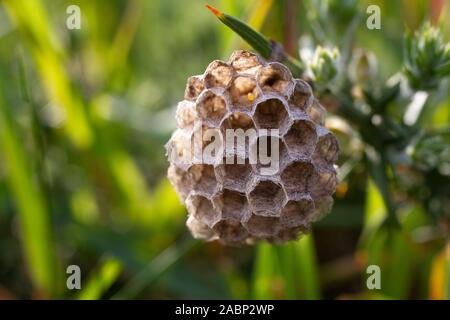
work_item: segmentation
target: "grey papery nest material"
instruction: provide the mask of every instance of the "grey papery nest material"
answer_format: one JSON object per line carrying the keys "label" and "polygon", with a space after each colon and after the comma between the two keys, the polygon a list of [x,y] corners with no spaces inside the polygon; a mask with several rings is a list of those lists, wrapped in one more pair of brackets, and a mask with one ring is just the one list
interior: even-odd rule
{"label": "grey papery nest material", "polygon": [[[286,66],[276,62],[266,62],[253,53],[246,51],[235,51],[227,62],[215,61],[210,64],[203,75],[189,77],[185,93],[185,99],[177,105],[177,128],[166,146],[170,164],[168,177],[189,213],[187,225],[194,237],[210,241],[217,240],[226,244],[243,244],[263,240],[279,243],[295,239],[310,228],[311,223],[316,221],[330,211],[333,204],[333,196],[337,183],[335,164],[339,151],[338,141],[332,133],[324,127],[325,110],[315,98],[309,85],[301,79],[294,79]],[[205,132],[216,132],[225,137],[225,129],[240,129],[253,129],[257,132],[256,138],[248,142],[247,148],[237,147],[231,150],[225,149],[219,154],[203,157],[201,162],[195,156],[193,145],[196,139],[202,151],[214,140],[202,137]],[[278,143],[279,169],[272,175],[261,174],[262,165],[249,162],[249,149],[256,147],[261,136],[262,129],[278,129],[278,133],[272,135],[271,130],[263,133]],[[233,163],[226,163],[229,158],[234,159]]]}

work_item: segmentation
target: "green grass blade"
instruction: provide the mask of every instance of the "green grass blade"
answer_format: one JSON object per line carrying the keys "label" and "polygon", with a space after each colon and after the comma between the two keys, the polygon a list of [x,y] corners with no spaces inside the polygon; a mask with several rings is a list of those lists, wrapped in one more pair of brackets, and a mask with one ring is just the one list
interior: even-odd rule
{"label": "green grass blade", "polygon": [[392,199],[391,194],[389,180],[387,170],[388,168],[385,154],[381,154],[376,151],[372,149],[367,149],[366,153],[367,157],[367,166],[372,179],[374,183],[378,189],[382,197],[384,202],[384,206],[386,209],[388,214],[386,218],[386,223],[393,227],[399,228],[400,224],[396,215],[396,210],[395,205]]}
{"label": "green grass blade", "polygon": [[[133,158],[116,142],[116,137],[111,134],[106,121],[95,116],[93,110],[98,110],[99,106],[105,107],[111,102],[107,99],[98,98],[86,103],[73,85],[69,80],[68,71],[65,67],[68,53],[61,50],[61,45],[49,22],[49,18],[42,2],[38,0],[31,1],[23,0],[5,0],[4,4],[7,11],[14,21],[35,62],[45,90],[49,99],[55,102],[65,116],[63,125],[67,136],[80,152],[80,156],[86,156],[91,165],[95,167],[100,163],[104,164],[105,174],[108,186],[114,194],[113,199],[123,210],[133,217],[133,223],[141,223],[146,220],[151,209],[150,197],[145,180]],[[129,50],[124,50],[120,55],[126,55]],[[132,16],[137,9],[132,9]],[[120,57],[122,61],[127,59]]]}
{"label": "green grass blade", "polygon": [[282,270],[285,298],[288,299],[298,299],[297,290],[297,280],[296,276],[298,271],[296,268],[295,244],[289,243],[287,244],[277,247],[280,260],[280,266]]}
{"label": "green grass blade", "polygon": [[392,231],[390,235],[387,251],[389,252],[389,263],[388,268],[385,273],[385,282],[382,289],[385,294],[396,299],[408,299],[408,295],[413,285],[414,258],[415,256],[408,242],[408,233],[401,231]]}
{"label": "green grass blade", "polygon": [[[225,14],[214,8],[208,5],[205,6],[224,24],[239,35],[244,40],[260,54],[264,59],[277,58],[272,56],[274,45],[279,47],[279,44],[275,42],[272,43],[261,34],[244,22],[230,15]],[[299,76],[303,73],[304,69],[301,62],[294,58],[289,56],[284,52],[281,56],[285,56],[280,62],[286,64],[293,74],[295,76]]]}
{"label": "green grass blade", "polygon": [[108,258],[100,267],[89,279],[84,287],[83,286],[80,293],[77,297],[77,299],[82,300],[93,300],[100,299],[105,292],[112,286],[119,276],[122,269],[120,261],[114,258]]}
{"label": "green grass blade", "polygon": [[304,236],[294,244],[296,267],[300,290],[299,298],[304,299],[319,299],[321,298],[318,270],[318,266],[316,258],[313,235],[309,234]]}
{"label": "green grass blade", "polygon": [[169,268],[177,262],[182,257],[195,246],[198,242],[190,237],[187,239],[182,239],[179,244],[172,245],[167,248],[156,257],[141,271],[126,284],[112,299],[129,299],[135,297],[156,280]]}
{"label": "green grass blade", "polygon": [[262,243],[257,246],[257,251],[253,274],[252,295],[252,299],[277,299],[281,298],[290,299],[320,299],[320,286],[319,282],[318,269],[312,235],[306,235],[296,242],[277,246],[272,244]]}
{"label": "green grass blade", "polygon": [[430,264],[429,271],[427,275],[427,289],[428,293],[427,298],[434,300],[446,300],[450,299],[450,243],[448,243],[437,252],[432,254]]}
{"label": "green grass blade", "polygon": [[53,97],[60,106],[67,120],[64,124],[66,132],[73,143],[79,147],[85,148],[93,143],[93,130],[89,126],[87,113],[80,98],[72,94],[70,89],[71,85],[68,77],[63,67],[64,66],[63,59],[64,55],[60,48],[61,46],[51,29],[48,17],[43,6],[40,1],[7,0],[3,2],[7,11],[21,33],[25,35],[34,57],[45,87],[49,96]]}
{"label": "green grass blade", "polygon": [[367,182],[367,190],[365,204],[365,215],[364,228],[362,233],[360,242],[362,246],[366,245],[374,235],[380,227],[385,219],[386,215],[386,210],[384,202],[382,196],[374,183],[370,178]]}
{"label": "green grass blade", "polygon": [[[231,15],[236,16],[240,15],[243,10],[245,14],[245,20],[249,26],[253,28],[255,31],[259,32],[273,5],[273,0],[258,0],[244,5],[244,2],[230,1],[226,0],[221,2],[221,6]],[[224,56],[228,57],[230,51],[237,47],[242,38],[238,39],[239,35],[229,28],[221,28],[221,45]]]}
{"label": "green grass blade", "polygon": [[361,251],[367,258],[366,265],[378,265],[381,269],[382,273],[381,280],[381,292],[390,297],[398,299],[404,299],[408,298],[408,293],[411,288],[414,263],[414,253],[412,250],[408,234],[403,224],[401,229],[397,229],[387,228],[383,223],[387,214],[386,205],[380,190],[378,189],[373,181],[368,179],[367,194],[365,212],[365,220],[363,232],[360,241],[360,247]]}
{"label": "green grass blade", "polygon": [[225,14],[210,6],[206,5],[207,8],[223,23],[239,35],[255,49],[261,56],[265,58],[269,58],[272,51],[272,47],[269,41],[260,33],[256,31],[240,20],[232,16]]}
{"label": "green grass blade", "polygon": [[58,267],[54,244],[52,237],[51,220],[47,205],[41,192],[39,187],[33,178],[31,167],[29,161],[30,157],[23,148],[23,142],[17,129],[10,111],[3,99],[2,89],[2,83],[0,80],[0,146],[2,151],[0,156],[6,164],[8,172],[8,181],[17,206],[24,252],[28,265],[29,272],[36,287],[46,297],[50,297],[55,295],[58,290]]}
{"label": "green grass blade", "polygon": [[262,243],[257,246],[256,251],[256,256],[253,274],[252,289],[252,299],[274,299],[274,283],[277,277],[278,263],[278,258],[276,250],[274,246],[270,244]]}

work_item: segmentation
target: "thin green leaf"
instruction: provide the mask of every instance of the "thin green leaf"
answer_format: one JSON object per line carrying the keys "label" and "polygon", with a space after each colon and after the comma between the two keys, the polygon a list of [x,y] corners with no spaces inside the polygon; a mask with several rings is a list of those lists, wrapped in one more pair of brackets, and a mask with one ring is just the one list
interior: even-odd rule
{"label": "thin green leaf", "polygon": [[112,286],[119,276],[122,268],[120,261],[114,258],[108,258],[100,267],[89,279],[86,284],[82,289],[77,299],[82,300],[95,300],[100,299],[105,292]]}
{"label": "thin green leaf", "polygon": [[[8,13],[15,22],[22,37],[27,45],[37,67],[40,78],[48,96],[66,117],[63,125],[66,135],[80,152],[92,152],[93,157],[88,157],[89,165],[97,166],[99,161],[104,164],[105,176],[108,183],[115,194],[112,198],[127,212],[133,216],[133,222],[142,223],[149,215],[151,208],[150,198],[145,180],[135,161],[118,143],[115,137],[105,128],[109,125],[101,117],[96,117],[92,110],[99,110],[100,106],[106,106],[110,103],[109,99],[104,97],[95,99],[86,103],[67,76],[68,71],[65,67],[65,60],[67,53],[62,50],[62,45],[50,24],[50,20],[42,2],[38,0],[31,1],[23,0],[5,0],[3,2]],[[120,55],[126,55],[126,50]]]}
{"label": "thin green leaf", "polygon": [[274,297],[273,293],[274,281],[277,277],[278,261],[276,251],[274,246],[266,243],[262,243],[257,246],[256,257],[253,274],[252,295],[252,299],[273,299]]}
{"label": "thin green leaf", "polygon": [[366,158],[369,172],[374,182],[383,198],[384,203],[386,207],[388,214],[386,221],[389,225],[398,228],[400,225],[395,212],[395,206],[393,201],[391,198],[389,182],[387,174],[387,165],[385,157],[383,154],[380,154],[374,149],[367,147],[366,152]]}
{"label": "thin green leaf", "polygon": [[43,294],[47,296],[53,296],[58,290],[58,274],[58,266],[52,234],[50,215],[43,195],[42,195],[39,187],[33,178],[29,156],[23,148],[23,142],[17,129],[10,111],[3,99],[2,87],[2,83],[0,80],[0,146],[2,151],[1,155],[8,168],[8,179],[17,207],[24,252],[28,263],[29,272],[38,290]]}
{"label": "thin green leaf", "polygon": [[304,235],[299,241],[280,246],[264,243],[258,245],[253,275],[252,299],[277,299],[281,298],[292,299],[316,299],[320,298],[320,287],[319,282],[318,269],[312,235]]}
{"label": "thin green leaf", "polygon": [[277,248],[280,260],[280,265],[282,272],[284,283],[285,299],[295,299],[298,297],[296,287],[297,282],[296,279],[296,275],[298,271],[296,268],[296,260],[295,249],[294,244],[288,243]]}
{"label": "thin green leaf", "polygon": [[304,236],[294,244],[294,251],[296,262],[297,275],[301,292],[300,293],[299,298],[304,299],[320,299],[321,294],[320,289],[317,260],[316,259],[313,235],[309,234]]}
{"label": "thin green leaf", "polygon": [[[265,20],[273,5],[273,0],[260,0],[246,4],[241,1],[233,1],[225,0],[221,2],[221,6],[231,15],[238,16],[243,10],[246,14],[245,19],[249,26],[259,32]],[[235,32],[228,28],[221,28],[221,38],[220,36],[222,51],[224,56],[228,56],[230,51],[239,46],[238,45],[239,41],[242,41]]]}
{"label": "thin green leaf", "polygon": [[141,271],[126,284],[112,299],[129,299],[135,297],[156,280],[170,267],[174,264],[198,243],[198,242],[189,237],[188,239],[182,239],[179,244],[175,244],[170,246],[163,251],[156,257]]}
{"label": "thin green leaf", "polygon": [[260,33],[256,31],[240,20],[232,16],[225,14],[210,6],[206,4],[206,6],[220,21],[226,25],[231,29],[238,34],[256,50],[260,55],[266,59],[270,57],[272,51],[272,47],[269,41]]}
{"label": "thin green leaf", "polygon": [[290,69],[294,76],[301,76],[304,70],[304,67],[300,61],[286,54],[283,49],[282,54],[277,54],[275,58],[273,55],[273,48],[277,47],[276,52],[282,46],[276,42],[272,42],[267,39],[261,34],[242,21],[234,17],[221,12],[213,7],[206,5],[207,8],[223,23],[235,32],[259,53],[264,59],[282,59],[277,61],[283,63]]}
{"label": "thin green leaf", "polygon": [[390,257],[388,267],[385,273],[385,279],[383,288],[382,286],[383,291],[386,294],[396,299],[407,299],[413,283],[414,253],[408,243],[408,233],[401,231],[396,232],[390,232],[388,240],[385,249]]}

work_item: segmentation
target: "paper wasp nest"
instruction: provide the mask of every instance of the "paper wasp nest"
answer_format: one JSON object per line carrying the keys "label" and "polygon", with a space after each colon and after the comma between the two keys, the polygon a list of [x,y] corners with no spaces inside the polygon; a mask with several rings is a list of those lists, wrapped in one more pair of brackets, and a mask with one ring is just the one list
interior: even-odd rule
{"label": "paper wasp nest", "polygon": [[[334,135],[324,127],[325,110],[313,96],[310,86],[302,80],[293,78],[290,72],[284,65],[275,62],[269,63],[263,61],[256,55],[247,51],[235,51],[227,62],[215,61],[210,64],[203,75],[189,77],[184,100],[178,104],[176,116],[178,127],[167,144],[167,152],[170,163],[168,177],[189,212],[187,225],[194,237],[206,240],[217,240],[226,244],[241,244],[264,240],[277,243],[294,239],[309,229],[310,224],[330,211],[337,182],[335,164],[339,151],[339,145]],[[258,141],[265,138],[269,149],[276,145],[277,150],[268,150],[267,154],[278,153],[277,172],[262,174],[263,164],[251,162],[250,150],[259,150]],[[233,148],[224,148],[211,155],[198,156],[214,142],[225,146],[226,129],[254,131],[256,135],[247,137],[245,146],[237,145]]]}

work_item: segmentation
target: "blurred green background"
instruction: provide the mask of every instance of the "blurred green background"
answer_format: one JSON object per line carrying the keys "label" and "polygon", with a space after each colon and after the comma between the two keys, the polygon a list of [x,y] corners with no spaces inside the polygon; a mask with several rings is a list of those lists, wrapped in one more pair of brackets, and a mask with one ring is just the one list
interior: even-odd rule
{"label": "blurred green background", "polygon": [[[397,167],[400,181],[395,193],[402,228],[397,230],[382,228],[379,222],[386,213],[383,200],[361,161],[361,142],[353,129],[329,113],[330,123],[338,134],[343,152],[340,162],[340,180],[332,213],[314,226],[312,233],[298,241],[280,246],[265,244],[236,248],[194,241],[185,228],[186,213],[165,177],[167,167],[164,146],[175,126],[175,106],[183,97],[187,76],[202,73],[211,60],[228,58],[234,49],[248,47],[204,8],[204,0],[69,0],[0,0],[0,299],[49,298],[85,299],[134,298],[314,299],[318,298],[445,299],[450,295],[450,261],[449,226],[446,220],[436,220],[418,200],[407,196],[402,181],[433,198],[430,190],[419,190],[422,180],[406,167]],[[211,0],[210,4],[247,22],[267,36],[283,43],[289,53],[296,55],[299,37],[319,33],[314,39],[320,44],[320,18],[335,32],[334,39],[350,25],[355,1],[235,0]],[[450,34],[450,1],[379,0],[356,2],[357,10],[364,15],[368,4],[378,4],[382,11],[382,30],[367,30],[364,20],[357,28],[353,46],[372,51],[378,57],[379,78],[385,80],[401,69],[403,33],[407,28],[416,30],[426,18],[436,22],[441,14],[447,42]],[[423,127],[447,129],[450,121],[450,96],[447,87],[438,93],[438,102],[424,114]],[[66,288],[66,267],[73,264],[80,266],[82,273],[82,289],[71,291]],[[382,290],[367,290],[366,266],[378,264],[382,271]],[[79,4],[82,14],[81,30],[68,30],[66,7]],[[450,211],[448,179],[440,184],[444,203],[438,210]],[[311,1],[325,8],[318,19],[311,11]]]}

